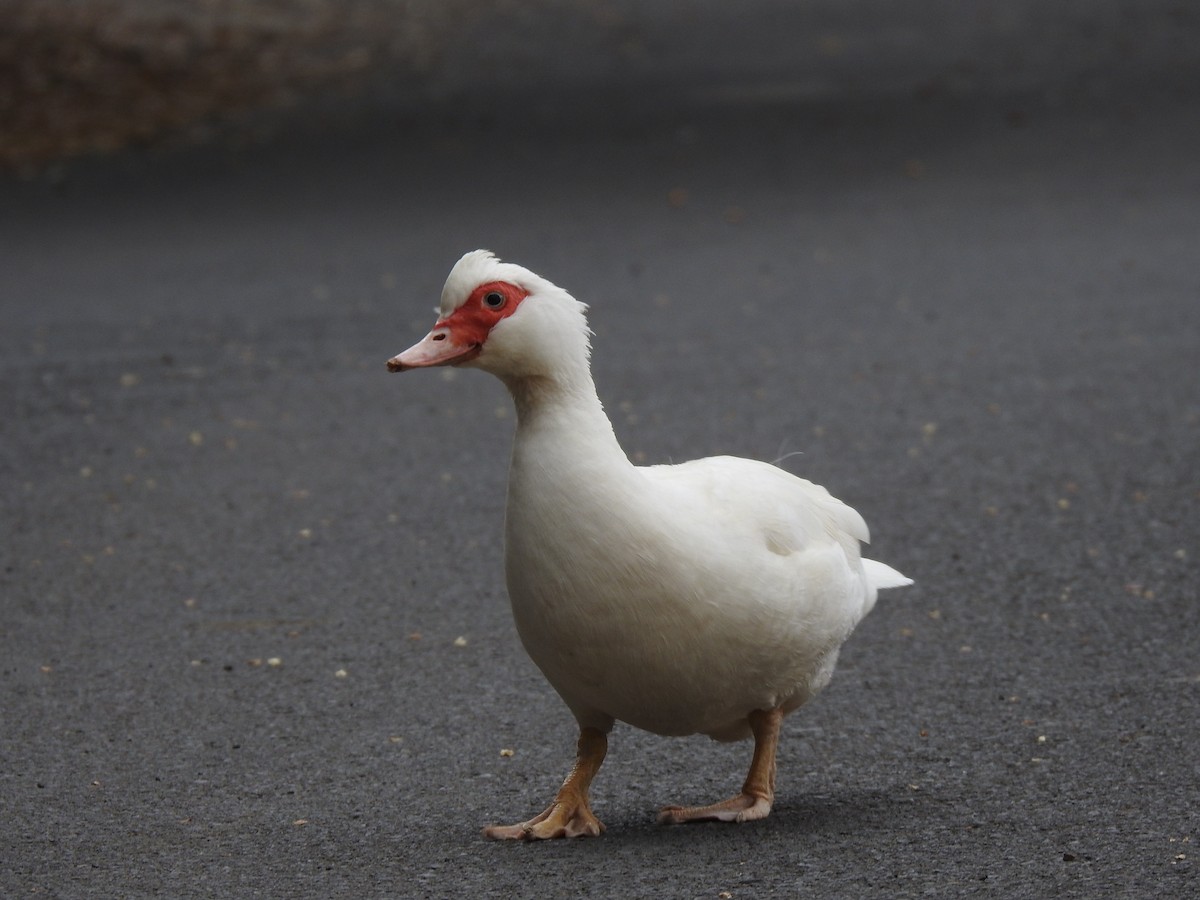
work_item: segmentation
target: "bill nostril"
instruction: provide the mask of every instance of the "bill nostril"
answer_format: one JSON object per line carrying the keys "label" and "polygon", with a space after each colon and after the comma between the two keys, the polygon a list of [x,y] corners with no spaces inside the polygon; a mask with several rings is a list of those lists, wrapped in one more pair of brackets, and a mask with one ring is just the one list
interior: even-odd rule
{"label": "bill nostril", "polygon": [[443,333],[439,333],[433,336],[431,340],[437,341],[441,341],[446,339],[446,335],[443,331]]}

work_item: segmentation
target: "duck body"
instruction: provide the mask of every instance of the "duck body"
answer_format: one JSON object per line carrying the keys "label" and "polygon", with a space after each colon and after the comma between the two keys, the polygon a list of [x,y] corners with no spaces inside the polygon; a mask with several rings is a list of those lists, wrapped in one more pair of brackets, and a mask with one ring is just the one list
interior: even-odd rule
{"label": "duck body", "polygon": [[518,409],[505,518],[505,579],[518,632],[528,654],[575,715],[581,729],[579,762],[552,807],[529,823],[492,828],[489,837],[553,837],[600,831],[586,803],[586,777],[580,802],[576,772],[599,768],[597,745],[616,720],[661,735],[706,734],[723,741],[752,736],[771,752],[737,798],[709,807],[664,809],[667,821],[766,815],[774,782],[774,742],[782,717],[807,702],[829,682],[841,645],[874,605],[878,589],[911,583],[889,566],[860,557],[868,528],[860,515],[822,488],[763,462],[720,455],[675,465],[635,467],[621,450],[590,377],[586,307],[541,277],[478,250],[463,257],[446,283],[438,324],[423,341],[388,362],[393,370],[448,363],[482,368],[502,378]]}
{"label": "duck body", "polygon": [[843,528],[861,526],[861,519],[822,490],[763,463],[723,456],[672,466],[637,468],[618,458],[606,465],[562,459],[548,465],[543,454],[531,451],[519,429],[511,474],[506,525],[506,582],[516,623],[526,650],[581,723],[607,729],[615,719],[661,735],[704,733],[723,740],[750,736],[745,716],[751,709],[796,708],[827,684],[841,644],[875,600],[857,555],[857,539]]}

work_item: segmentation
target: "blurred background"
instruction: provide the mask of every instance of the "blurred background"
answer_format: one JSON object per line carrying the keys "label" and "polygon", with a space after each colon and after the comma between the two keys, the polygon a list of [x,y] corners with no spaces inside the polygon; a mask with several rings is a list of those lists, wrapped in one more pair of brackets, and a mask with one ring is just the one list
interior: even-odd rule
{"label": "blurred background", "polygon": [[629,113],[689,103],[737,103],[879,96],[892,97],[1033,95],[1051,104],[1124,94],[1178,90],[1200,78],[1200,10],[1181,0],[983,0],[979,2],[860,0],[747,0],[734,4],[712,0],[499,0],[0,0],[0,164],[27,172],[55,160],[116,150],[227,138],[259,140],[283,127],[336,128],[354,115],[436,111],[453,115],[501,98],[520,99],[529,112]]}

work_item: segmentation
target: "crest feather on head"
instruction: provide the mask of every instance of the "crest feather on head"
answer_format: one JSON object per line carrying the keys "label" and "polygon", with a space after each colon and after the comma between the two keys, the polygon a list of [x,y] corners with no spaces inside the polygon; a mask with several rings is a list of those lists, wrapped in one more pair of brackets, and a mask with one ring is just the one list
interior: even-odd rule
{"label": "crest feather on head", "polygon": [[491,282],[506,282],[520,286],[531,292],[546,281],[518,265],[501,262],[491,251],[480,249],[464,254],[449,273],[441,295],[439,313],[445,319],[466,302],[473,290],[480,285]]}

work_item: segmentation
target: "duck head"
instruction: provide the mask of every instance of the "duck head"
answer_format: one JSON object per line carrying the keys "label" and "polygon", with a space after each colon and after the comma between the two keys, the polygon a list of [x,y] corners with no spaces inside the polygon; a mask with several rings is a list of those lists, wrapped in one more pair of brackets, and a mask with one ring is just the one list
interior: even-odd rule
{"label": "duck head", "polygon": [[389,371],[398,372],[418,368],[448,365],[481,368],[508,382],[530,377],[551,377],[582,364],[586,369],[589,353],[589,331],[585,316],[586,306],[552,283],[523,267],[499,261],[490,251],[478,250],[465,254],[452,269],[442,292],[437,321],[430,332],[418,343],[387,361]]}

